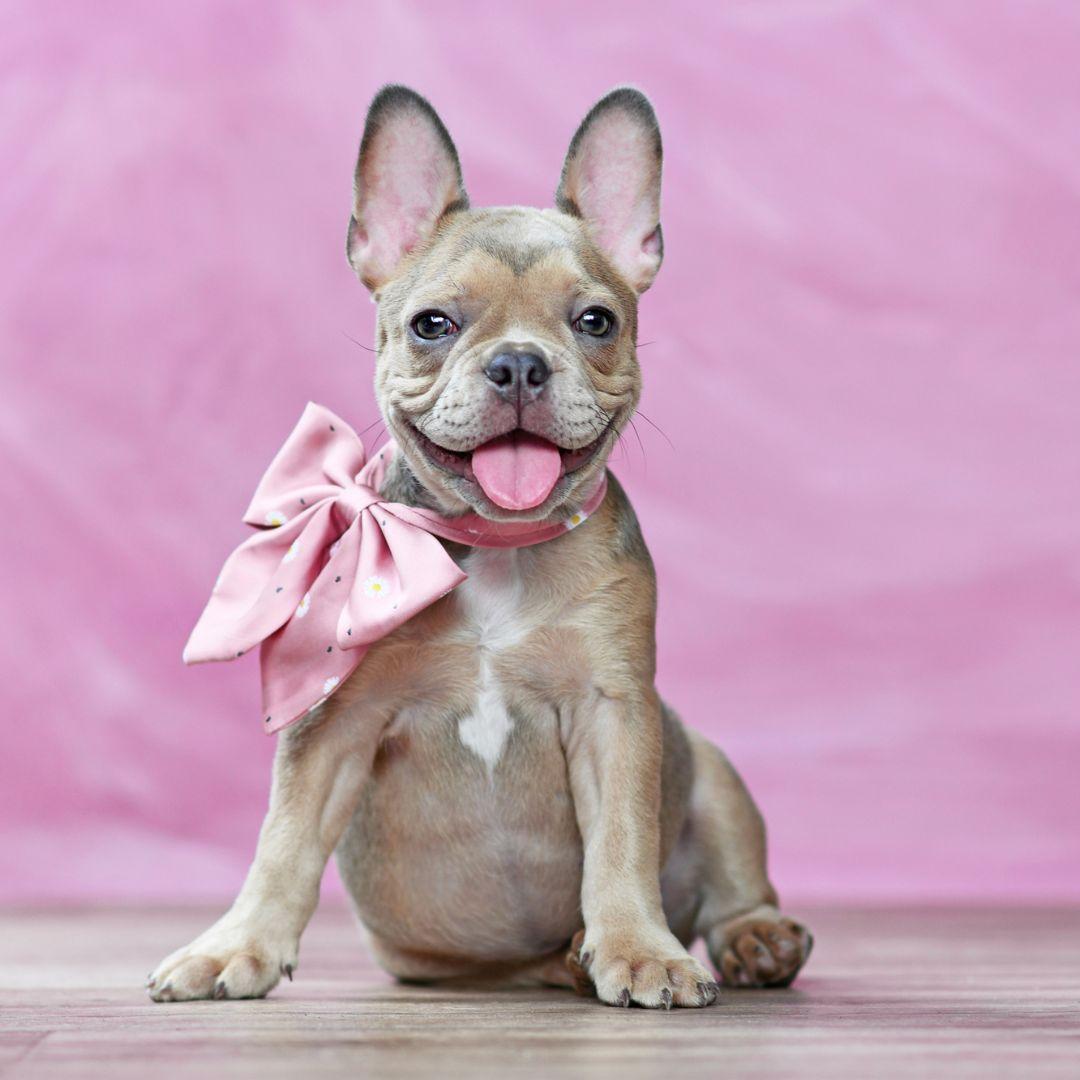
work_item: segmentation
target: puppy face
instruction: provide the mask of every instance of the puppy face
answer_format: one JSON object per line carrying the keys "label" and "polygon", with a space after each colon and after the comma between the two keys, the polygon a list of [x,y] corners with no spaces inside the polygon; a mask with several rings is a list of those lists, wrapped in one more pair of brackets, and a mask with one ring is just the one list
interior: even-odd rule
{"label": "puppy face", "polygon": [[471,509],[493,520],[541,520],[586,499],[640,396],[640,375],[635,351],[637,295],[650,284],[662,258],[659,223],[660,141],[651,107],[639,92],[623,89],[610,93],[589,113],[571,144],[553,210],[517,208],[469,209],[453,144],[431,106],[410,91],[395,86],[382,91],[370,109],[358,164],[348,251],[353,267],[378,300],[376,391],[381,411],[410,468],[438,507],[449,514]]}

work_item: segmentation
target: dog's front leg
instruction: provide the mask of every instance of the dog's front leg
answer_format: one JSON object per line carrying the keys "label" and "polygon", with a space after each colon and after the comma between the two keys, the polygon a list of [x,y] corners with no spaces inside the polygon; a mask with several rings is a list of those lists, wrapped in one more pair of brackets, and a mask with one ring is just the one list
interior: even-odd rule
{"label": "dog's front leg", "polygon": [[661,704],[652,688],[620,697],[597,690],[585,707],[575,710],[566,742],[570,783],[584,846],[582,903],[586,934],[577,960],[594,982],[598,998],[609,1004],[669,1008],[673,1005],[700,1007],[715,1001],[716,989],[712,977],[686,950],[670,931],[663,912],[660,885],[660,813],[662,749]]}
{"label": "dog's front leg", "polygon": [[209,998],[247,998],[263,996],[296,967],[300,937],[316,907],[323,870],[355,808],[380,736],[380,727],[333,703],[285,731],[279,738],[269,810],[262,826],[255,858],[240,893],[227,913],[193,942],[168,956],[153,973],[148,984],[151,997],[160,1002]]}

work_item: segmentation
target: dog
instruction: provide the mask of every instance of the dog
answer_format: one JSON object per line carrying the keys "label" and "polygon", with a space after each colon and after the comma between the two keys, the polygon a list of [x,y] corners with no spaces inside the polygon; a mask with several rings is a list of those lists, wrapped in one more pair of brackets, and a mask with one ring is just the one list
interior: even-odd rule
{"label": "dog", "polygon": [[492,522],[557,521],[607,477],[604,499],[585,524],[529,548],[495,549],[444,544],[468,580],[376,643],[336,694],[280,735],[269,808],[250,872],[232,908],[200,937],[163,960],[147,982],[154,1001],[261,997],[297,968],[300,937],[317,904],[322,873],[332,853],[380,964],[400,980],[578,988],[613,1006],[704,1007],[717,1000],[717,978],[686,950],[699,937],[725,987],[787,986],[808,958],[813,940],[806,928],[782,914],[767,875],[763,819],[736,772],[718,748],[682,723],[654,688],[656,576],[634,512],[605,461],[640,399],[641,376],[636,356],[637,303],[661,266],[661,139],[653,107],[635,88],[617,87],[591,108],[571,140],[552,209],[470,208],[454,144],[431,104],[407,87],[389,86],[371,104],[359,152],[347,246],[350,265],[378,304],[376,392],[382,416],[398,447],[381,491],[388,499],[454,516],[471,511]]}

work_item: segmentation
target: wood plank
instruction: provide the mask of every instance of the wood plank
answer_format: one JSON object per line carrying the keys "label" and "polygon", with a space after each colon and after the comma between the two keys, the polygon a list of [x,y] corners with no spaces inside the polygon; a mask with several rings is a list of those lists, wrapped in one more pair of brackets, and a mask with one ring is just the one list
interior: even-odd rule
{"label": "wood plank", "polygon": [[0,1077],[134,1077],[153,1069],[174,1077],[292,1077],[316,1071],[320,1076],[614,1077],[630,1080],[688,1070],[701,1075],[772,1077],[1080,1077],[1080,909],[939,909],[799,911],[814,928],[818,944],[807,972],[790,991],[725,991],[722,1006],[703,1011],[614,1010],[560,991],[479,992],[397,986],[371,963],[349,912],[329,906],[318,913],[305,939],[296,982],[279,987],[266,1001],[153,1005],[140,986],[159,957],[190,938],[216,915],[213,911],[107,909],[0,913]]}

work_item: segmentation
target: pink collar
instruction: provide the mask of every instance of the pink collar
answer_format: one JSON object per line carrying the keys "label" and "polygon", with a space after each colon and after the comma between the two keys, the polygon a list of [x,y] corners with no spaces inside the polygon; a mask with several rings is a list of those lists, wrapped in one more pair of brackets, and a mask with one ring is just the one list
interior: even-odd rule
{"label": "pink collar", "polygon": [[261,643],[264,730],[275,733],[331,696],[360,663],[368,647],[457,586],[467,577],[436,537],[475,547],[518,548],[547,541],[582,523],[600,505],[606,492],[606,474],[581,509],[558,523],[494,523],[472,513],[449,519],[434,511],[383,500],[378,493],[397,447],[391,442],[368,462],[362,442],[350,426],[326,409],[311,402],[260,482],[243,521],[261,529],[231,553],[184,651],[184,663],[235,659]]}

